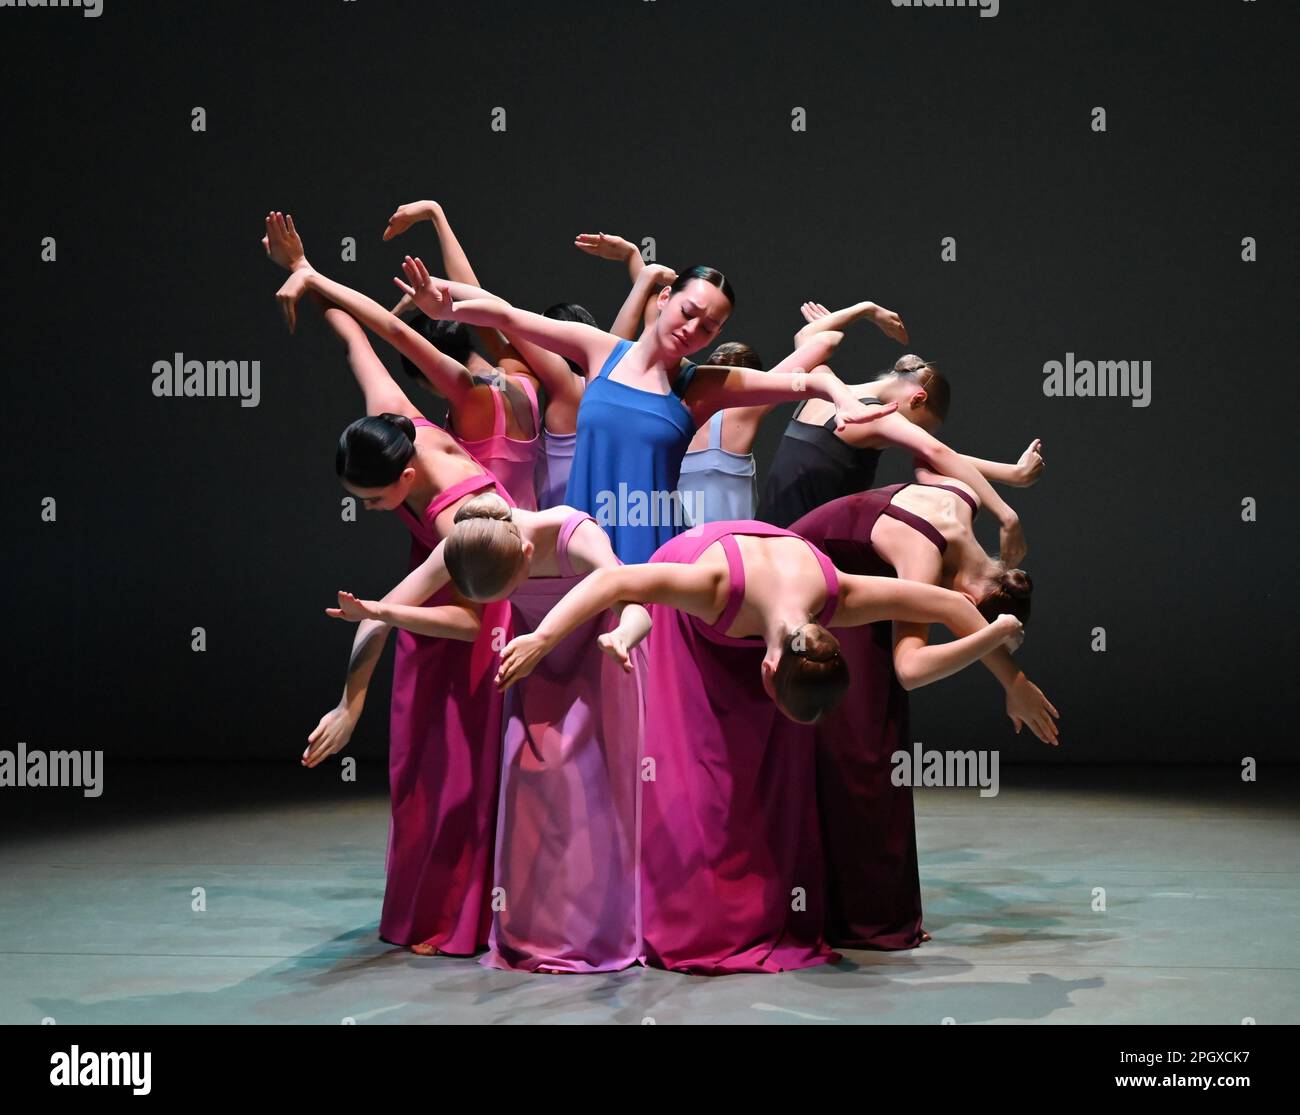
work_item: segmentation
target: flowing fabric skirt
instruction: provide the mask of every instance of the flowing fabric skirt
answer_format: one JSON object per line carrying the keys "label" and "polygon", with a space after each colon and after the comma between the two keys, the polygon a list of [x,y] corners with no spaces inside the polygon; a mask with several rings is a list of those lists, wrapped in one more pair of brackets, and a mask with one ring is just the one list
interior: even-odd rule
{"label": "flowing fabric skirt", "polygon": [[[727,638],[680,611],[657,605],[650,608],[654,626],[647,642],[649,677],[642,768],[642,914],[647,964],[701,974],[780,971],[818,965],[837,958],[823,939],[823,880],[816,808],[814,755],[811,746],[787,747],[773,742],[775,719],[785,719],[762,688],[760,666],[765,650],[760,642]],[[691,562],[726,524],[713,524],[671,540],[651,560]]]}
{"label": "flowing fabric skirt", "polygon": [[[481,962],[494,967],[567,972],[613,971],[632,965],[640,958],[637,852],[638,787],[637,762],[643,723],[645,657],[639,648],[633,655],[636,670],[630,675],[598,649],[597,636],[615,625],[607,612],[572,632],[530,675],[506,693],[504,750],[498,822],[494,907],[490,952]],[[525,582],[511,596],[515,636],[531,630],[577,579],[547,578]]]}
{"label": "flowing fabric skirt", "polygon": [[[481,633],[474,643],[430,638],[403,631],[397,632],[390,724],[390,787],[392,811],[387,860],[387,881],[380,926],[380,937],[401,946],[428,943],[442,952],[468,956],[486,947],[491,914],[490,898],[501,751],[502,700],[493,683],[498,659],[493,632],[509,624],[509,604],[495,604],[485,607]],[[426,602],[427,606],[450,602],[453,592],[448,586]]]}
{"label": "flowing fabric skirt", "polygon": [[[863,627],[835,630],[852,681],[842,704],[814,727],[818,794],[827,887],[826,928],[828,942],[838,947],[894,950],[915,948],[922,942],[922,911],[912,787],[892,785],[892,754],[911,751],[908,693],[899,685],[894,669],[892,623],[883,622]],[[845,573],[893,577],[895,571],[873,551],[870,530],[897,488],[868,490],[827,504],[800,518],[791,529],[820,548]]]}

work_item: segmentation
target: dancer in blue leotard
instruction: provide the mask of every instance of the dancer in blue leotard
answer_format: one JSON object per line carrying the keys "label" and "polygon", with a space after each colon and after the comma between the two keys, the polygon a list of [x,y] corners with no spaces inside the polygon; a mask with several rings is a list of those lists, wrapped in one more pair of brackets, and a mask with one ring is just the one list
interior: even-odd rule
{"label": "dancer in blue leotard", "polygon": [[[725,276],[710,267],[694,267],[676,275],[656,296],[657,317],[633,343],[582,323],[555,321],[514,307],[494,296],[454,302],[447,281],[431,277],[421,261],[407,257],[400,286],[430,317],[501,329],[576,362],[587,371],[587,385],[579,411],[576,449],[566,496],[567,504],[592,514],[608,534],[618,557],[625,562],[645,561],[661,544],[690,526],[676,492],[683,457],[696,429],[725,408],[816,397],[833,402],[839,426],[875,420],[893,408],[864,408],[829,368],[823,366],[843,336],[836,330],[821,331],[769,372],[691,364],[687,357],[713,341],[732,311],[735,296]],[[907,340],[901,321],[893,314],[896,340]]]}
{"label": "dancer in blue leotard", "polygon": [[635,343],[621,339],[585,390],[579,413],[577,444],[565,500],[575,507],[574,500],[591,504],[589,512],[608,534],[615,551],[625,563],[644,563],[662,544],[690,525],[689,512],[675,491],[682,458],[695,431],[695,423],[683,400],[698,366],[687,361],[666,395],[629,385],[610,376]]}

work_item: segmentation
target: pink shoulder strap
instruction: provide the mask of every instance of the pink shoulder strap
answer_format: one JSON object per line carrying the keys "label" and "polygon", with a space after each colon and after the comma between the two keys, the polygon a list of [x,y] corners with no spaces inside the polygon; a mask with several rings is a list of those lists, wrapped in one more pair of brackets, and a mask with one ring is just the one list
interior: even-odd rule
{"label": "pink shoulder strap", "polygon": [[504,436],[506,431],[506,423],[504,407],[503,392],[494,386],[491,390],[494,412],[492,438],[500,438]]}
{"label": "pink shoulder strap", "polygon": [[534,437],[541,432],[541,422],[538,398],[532,380],[525,376],[519,376],[515,378],[529,399],[533,420]]}
{"label": "pink shoulder strap", "polygon": [[587,512],[575,511],[563,523],[557,539],[555,554],[561,577],[569,578],[576,575],[569,559],[568,549],[572,535],[578,526],[588,520],[595,521]]}
{"label": "pink shoulder strap", "polygon": [[477,476],[469,477],[445,489],[436,495],[426,509],[425,518],[430,522],[449,506],[464,497],[492,487],[513,506],[513,502],[490,474],[483,473]]}
{"label": "pink shoulder strap", "polygon": [[743,562],[735,536],[731,534],[724,534],[718,540],[722,546],[727,559],[729,576],[728,601],[721,616],[713,626],[714,630],[724,635],[734,621],[742,605],[745,592],[745,574]]}

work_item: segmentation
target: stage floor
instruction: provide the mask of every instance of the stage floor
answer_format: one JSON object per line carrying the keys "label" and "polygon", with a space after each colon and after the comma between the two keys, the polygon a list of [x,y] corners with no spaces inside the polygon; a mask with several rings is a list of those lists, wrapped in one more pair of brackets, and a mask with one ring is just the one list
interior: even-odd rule
{"label": "stage floor", "polygon": [[[711,1023],[1188,1023],[1300,1023],[1300,781],[1294,768],[1262,768],[1256,784],[1242,784],[1234,769],[1003,767],[1000,796],[981,800],[974,789],[917,791],[922,884],[930,944],[906,953],[847,952],[841,963],[794,973],[703,978],[639,969],[605,975],[531,975],[486,969],[472,959],[419,958],[377,940],[387,820],[384,767],[361,763],[357,784],[341,784],[337,773],[263,764],[108,765],[104,797],[85,801],[77,790],[4,789],[0,854],[0,1024],[273,1023]],[[195,887],[205,888],[206,912],[192,911]],[[1106,910],[1094,910],[1094,888],[1105,888]]]}

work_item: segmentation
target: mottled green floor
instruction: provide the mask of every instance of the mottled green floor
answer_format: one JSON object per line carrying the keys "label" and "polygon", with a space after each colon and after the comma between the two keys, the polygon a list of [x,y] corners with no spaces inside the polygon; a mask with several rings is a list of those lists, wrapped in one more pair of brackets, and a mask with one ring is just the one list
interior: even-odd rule
{"label": "mottled green floor", "polygon": [[[642,969],[604,976],[533,976],[485,969],[472,960],[417,958],[376,940],[386,823],[381,767],[363,767],[359,785],[313,782],[304,796],[302,773],[251,767],[154,774],[110,781],[103,799],[84,801],[71,791],[6,791],[4,841],[0,848],[0,1023],[168,1023],[617,1022],[841,1022],[942,1023],[1034,1022],[1293,1023],[1300,1021],[1300,836],[1294,776],[1245,787],[1227,773],[1147,768],[1005,770],[1001,796],[985,800],[963,790],[917,792],[922,879],[931,944],[907,954],[849,953],[841,964],[797,973],[705,979]],[[206,888],[207,912],[191,911],[194,887]],[[1096,887],[1106,888],[1106,912],[1091,908]]]}

